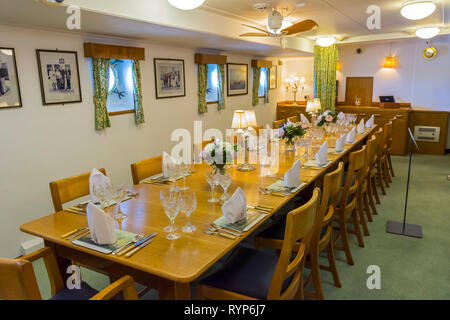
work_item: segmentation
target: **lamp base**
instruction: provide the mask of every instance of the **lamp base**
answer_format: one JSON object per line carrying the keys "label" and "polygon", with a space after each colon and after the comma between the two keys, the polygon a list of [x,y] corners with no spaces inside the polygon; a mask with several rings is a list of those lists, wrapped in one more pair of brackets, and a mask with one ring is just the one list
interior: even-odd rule
{"label": "lamp base", "polygon": [[246,163],[237,167],[237,170],[243,172],[250,172],[255,170],[255,167],[249,164],[250,163]]}

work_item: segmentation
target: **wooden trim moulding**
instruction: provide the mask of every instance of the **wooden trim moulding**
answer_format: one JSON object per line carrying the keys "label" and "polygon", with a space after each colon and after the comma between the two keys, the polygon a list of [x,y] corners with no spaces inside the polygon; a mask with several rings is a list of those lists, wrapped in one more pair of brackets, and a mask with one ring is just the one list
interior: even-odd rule
{"label": "wooden trim moulding", "polygon": [[262,68],[271,68],[272,66],[272,61],[262,60],[252,60],[251,63],[251,67]]}
{"label": "wooden trim moulding", "polygon": [[227,62],[227,56],[218,55],[206,54],[202,54],[196,53],[195,56],[195,63],[198,64],[210,64],[225,65]]}
{"label": "wooden trim moulding", "polygon": [[117,111],[109,112],[108,115],[110,116],[115,116],[119,115],[135,113],[135,110],[133,109],[128,110]]}
{"label": "wooden trim moulding", "polygon": [[120,46],[104,44],[90,43],[84,43],[84,53],[85,57],[90,58],[95,58],[118,59],[141,60],[145,60],[145,48],[134,47]]}

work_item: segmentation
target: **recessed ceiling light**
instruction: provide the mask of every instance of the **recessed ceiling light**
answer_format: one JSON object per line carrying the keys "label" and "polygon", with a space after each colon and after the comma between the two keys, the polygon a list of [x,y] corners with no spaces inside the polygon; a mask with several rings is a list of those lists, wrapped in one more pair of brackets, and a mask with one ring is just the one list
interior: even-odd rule
{"label": "recessed ceiling light", "polygon": [[336,40],[334,37],[322,37],[317,39],[316,42],[319,46],[326,47],[330,46],[334,44],[335,44]]}
{"label": "recessed ceiling light", "polygon": [[175,7],[182,10],[191,10],[196,8],[202,5],[205,1],[206,0],[168,0],[169,3]]}
{"label": "recessed ceiling light", "polygon": [[402,5],[401,14],[404,17],[411,20],[419,20],[427,17],[432,14],[435,10],[436,8],[436,4],[432,1],[407,1]]}
{"label": "recessed ceiling light", "polygon": [[434,37],[439,34],[440,30],[440,28],[436,27],[427,27],[425,28],[421,28],[416,30],[416,36],[423,39],[429,39]]}

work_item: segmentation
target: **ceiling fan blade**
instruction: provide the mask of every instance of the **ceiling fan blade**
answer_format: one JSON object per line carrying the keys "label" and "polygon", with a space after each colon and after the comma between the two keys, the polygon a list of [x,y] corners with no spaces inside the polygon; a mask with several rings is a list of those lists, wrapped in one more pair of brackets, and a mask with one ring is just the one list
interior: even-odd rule
{"label": "ceiling fan blade", "polygon": [[315,21],[311,20],[304,20],[280,31],[286,35],[291,35],[312,30],[318,27],[318,25]]}
{"label": "ceiling fan blade", "polygon": [[261,31],[269,35],[270,33],[266,30],[260,28],[245,24],[241,24],[244,26],[249,27],[255,29],[259,31]]}
{"label": "ceiling fan blade", "polygon": [[257,32],[253,33],[251,32],[249,33],[245,33],[240,35],[240,37],[267,37],[271,35],[264,33],[255,33]]}

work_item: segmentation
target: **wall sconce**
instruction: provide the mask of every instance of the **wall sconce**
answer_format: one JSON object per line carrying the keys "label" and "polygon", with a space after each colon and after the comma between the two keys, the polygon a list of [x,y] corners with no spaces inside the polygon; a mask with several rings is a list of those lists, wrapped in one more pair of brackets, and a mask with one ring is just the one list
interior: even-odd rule
{"label": "wall sconce", "polygon": [[341,71],[342,69],[342,67],[340,61],[337,61],[336,68],[337,71]]}
{"label": "wall sconce", "polygon": [[383,68],[395,68],[395,57],[393,56],[387,56],[384,63]]}

